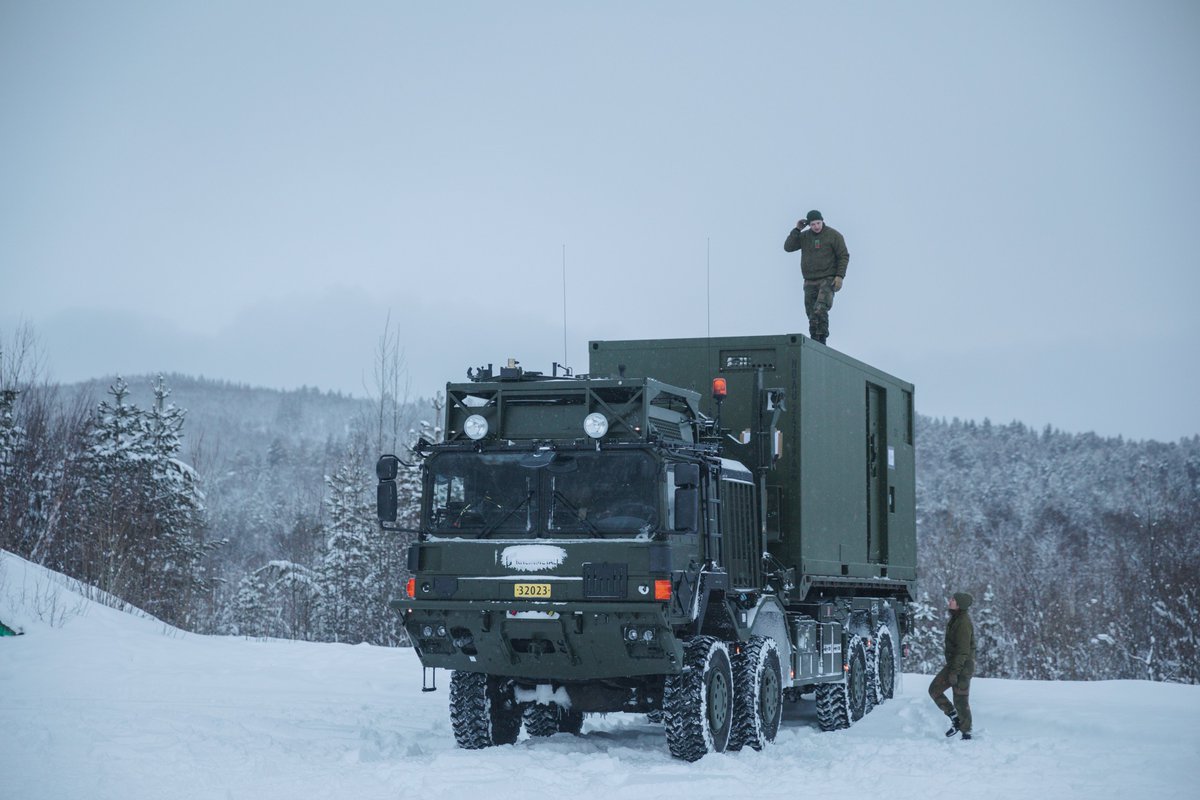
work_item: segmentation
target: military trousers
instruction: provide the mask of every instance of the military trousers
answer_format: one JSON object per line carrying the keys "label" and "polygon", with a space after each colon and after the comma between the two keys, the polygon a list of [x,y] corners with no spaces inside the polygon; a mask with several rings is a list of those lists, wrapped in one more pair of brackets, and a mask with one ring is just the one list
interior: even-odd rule
{"label": "military trousers", "polygon": [[804,287],[805,308],[808,319],[811,338],[824,343],[829,334],[829,312],[832,306],[834,298],[834,277],[811,280],[804,280]]}
{"label": "military trousers", "polygon": [[[971,671],[959,672],[956,684],[952,685],[950,681],[951,670],[947,665],[934,677],[929,686],[928,693],[935,703],[948,717],[957,714],[959,721],[959,729],[965,733],[970,733],[972,729],[972,719],[969,701],[969,692],[971,676]],[[948,689],[952,689],[953,703],[944,695]]]}

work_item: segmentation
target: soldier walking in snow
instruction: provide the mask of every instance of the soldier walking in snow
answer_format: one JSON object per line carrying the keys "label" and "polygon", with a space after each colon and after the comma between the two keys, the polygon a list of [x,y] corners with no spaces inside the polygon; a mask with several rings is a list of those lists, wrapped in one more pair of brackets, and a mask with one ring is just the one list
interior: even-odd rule
{"label": "soldier walking in snow", "polygon": [[[940,709],[950,718],[951,726],[945,734],[948,738],[961,731],[964,741],[972,738],[972,718],[969,703],[969,688],[975,665],[975,641],[972,622],[967,612],[974,599],[968,592],[954,593],[948,604],[950,615],[945,634],[945,665],[932,680],[928,690],[931,697]],[[945,697],[946,689],[952,689],[953,704]]]}
{"label": "soldier walking in snow", "polygon": [[805,310],[809,320],[810,338],[824,344],[829,334],[828,314],[833,302],[835,292],[839,291],[845,278],[849,255],[843,236],[833,228],[826,226],[820,212],[812,209],[805,219],[801,219],[787,237],[784,246],[786,252],[801,251],[801,268],[804,281]]}

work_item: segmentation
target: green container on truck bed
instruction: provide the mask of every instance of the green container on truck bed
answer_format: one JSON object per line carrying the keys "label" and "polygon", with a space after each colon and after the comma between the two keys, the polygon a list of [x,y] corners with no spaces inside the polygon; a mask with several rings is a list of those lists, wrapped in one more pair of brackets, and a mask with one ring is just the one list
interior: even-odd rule
{"label": "green container on truck bed", "polygon": [[[914,428],[914,386],[801,335],[590,342],[590,374],[648,376],[701,394],[701,411],[716,418],[719,409],[711,391],[712,378],[726,378],[727,395],[720,409],[720,425],[732,432],[722,443],[723,455],[754,468],[766,468],[766,539],[770,553],[797,572],[796,590],[791,599],[802,600],[814,591],[842,591],[849,587],[880,588],[880,580],[898,583],[899,594],[909,599],[916,578]],[[775,437],[761,422],[773,409],[760,408],[759,381],[768,389],[782,389],[784,410],[778,415]]]}

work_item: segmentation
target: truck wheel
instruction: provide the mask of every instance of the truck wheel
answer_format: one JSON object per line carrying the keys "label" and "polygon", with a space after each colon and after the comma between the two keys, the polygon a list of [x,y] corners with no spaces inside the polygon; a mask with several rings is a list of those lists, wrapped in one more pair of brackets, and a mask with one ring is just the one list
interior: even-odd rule
{"label": "truck wheel", "polygon": [[699,636],[686,641],[683,668],[681,672],[666,678],[663,701],[668,745],[673,756],[691,762],[699,759],[709,752],[724,752],[728,746],[733,726],[734,690],[731,663],[726,645],[713,637]]}
{"label": "truck wheel", "polygon": [[847,678],[848,701],[852,722],[861,719],[867,711],[867,665],[866,650],[861,638],[853,636],[848,649],[849,659],[849,667]]}
{"label": "truck wheel", "polygon": [[456,741],[463,749],[481,749],[490,746],[515,743],[521,724],[521,712],[512,699],[508,681],[481,673],[455,671],[452,675],[450,686],[450,718]]}
{"label": "truck wheel", "polygon": [[894,697],[895,685],[895,652],[889,628],[885,625],[880,627],[876,635],[875,642],[873,663],[874,667],[872,679],[868,685],[872,696],[873,702],[877,704]]}
{"label": "truck wheel", "polygon": [[734,726],[729,749],[737,750],[746,745],[757,751],[774,741],[778,732],[782,713],[782,675],[777,645],[773,637],[753,636],[733,658],[733,674],[735,691]]}
{"label": "truck wheel", "polygon": [[854,722],[862,718],[866,711],[866,652],[861,639],[857,636],[852,636],[847,648],[848,669],[842,682],[818,684],[816,688],[817,711],[819,727],[824,731],[829,731],[847,728]]}
{"label": "truck wheel", "polygon": [[524,711],[524,722],[527,733],[532,737],[547,737],[559,732],[563,732],[578,735],[581,731],[583,720],[583,712],[564,710],[556,703],[550,704],[536,704],[529,707]]}

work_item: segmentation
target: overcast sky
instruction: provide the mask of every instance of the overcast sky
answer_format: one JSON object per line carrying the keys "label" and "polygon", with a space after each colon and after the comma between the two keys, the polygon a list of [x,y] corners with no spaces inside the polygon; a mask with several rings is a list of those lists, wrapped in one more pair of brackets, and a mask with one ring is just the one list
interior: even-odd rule
{"label": "overcast sky", "polygon": [[[516,357],[535,370],[564,359],[564,246],[566,269],[566,360],[583,370],[588,339],[807,332],[797,254],[784,254],[782,242],[797,219],[814,207],[847,239],[852,261],[832,311],[830,345],[915,383],[924,414],[1168,440],[1200,433],[1200,320],[1200,2],[511,2],[0,2],[0,332],[29,321],[42,339],[51,376],[62,381],[163,369],[276,387],[315,386],[360,394],[389,309],[403,336],[415,394],[429,394],[473,365]],[[711,313],[707,314],[706,266],[711,264]]]}

